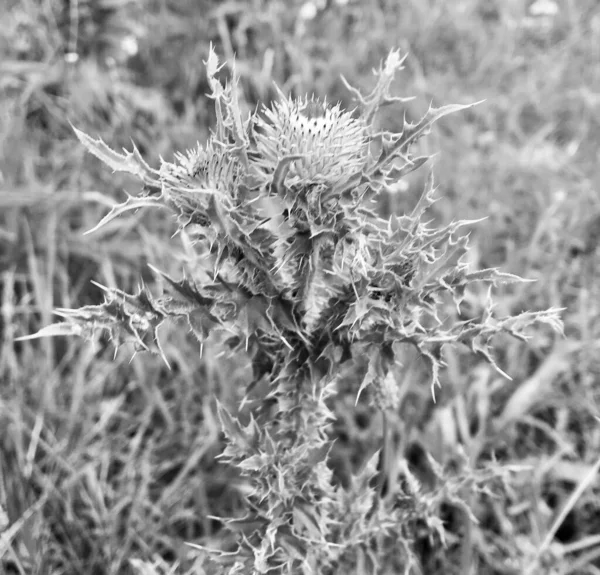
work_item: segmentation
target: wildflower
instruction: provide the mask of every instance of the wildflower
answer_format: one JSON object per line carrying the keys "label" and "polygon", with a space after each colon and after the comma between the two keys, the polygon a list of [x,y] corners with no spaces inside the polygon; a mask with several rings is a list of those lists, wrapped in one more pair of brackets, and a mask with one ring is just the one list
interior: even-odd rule
{"label": "wildflower", "polygon": [[[379,72],[376,87],[366,96],[351,88],[359,104],[360,117],[312,97],[293,100],[282,96],[269,110],[243,121],[235,79],[225,87],[216,78],[218,60],[212,51],[206,65],[217,114],[217,127],[208,143],[155,170],[146,164],[137,150],[120,154],[77,130],[81,142],[114,170],[135,174],[145,186],[143,194],[112,208],[99,225],[140,207],[166,207],[176,215],[181,234],[197,248],[190,251],[190,276],[177,281],[160,271],[168,290],[156,298],[144,287],[135,296],[107,288],[104,304],[57,312],[67,323],[50,325],[31,337],[71,334],[91,338],[101,330],[116,344],[133,341],[137,348],[164,354],[156,332],[166,319],[184,319],[201,346],[214,331],[226,334],[229,349],[244,349],[252,367],[247,390],[256,392],[256,407],[244,424],[222,406],[218,412],[227,443],[221,460],[235,466],[250,486],[245,496],[249,519],[247,532],[241,532],[238,552],[209,551],[210,558],[234,573],[254,566],[263,573],[288,564],[288,572],[342,572],[363,563],[371,550],[379,549],[379,558],[395,562],[390,572],[401,572],[414,553],[406,533],[418,533],[416,523],[428,525],[427,535],[443,539],[442,520],[436,515],[440,500],[431,505],[420,495],[417,479],[405,471],[409,509],[377,504],[375,491],[369,487],[373,472],[361,478],[362,486],[351,499],[331,482],[328,430],[333,416],[328,405],[343,373],[354,373],[351,384],[358,394],[370,387],[372,406],[388,415],[399,411],[403,394],[395,367],[402,364],[404,346],[412,346],[428,364],[432,394],[439,385],[445,346],[463,344],[502,373],[491,354],[492,336],[503,332],[524,340],[526,327],[541,320],[560,330],[557,309],[502,318],[494,316],[491,302],[480,320],[463,321],[458,315],[468,286],[476,282],[492,286],[521,279],[492,269],[470,271],[464,257],[468,252],[467,220],[431,227],[427,213],[436,200],[432,177],[412,212],[381,219],[371,205],[382,191],[425,163],[427,157],[412,157],[411,146],[429,131],[434,121],[470,105],[431,107],[415,124],[405,121],[400,132],[378,132],[373,120],[380,107],[403,100],[390,96],[389,87],[403,60],[393,50]],[[381,484],[395,498],[394,484],[398,473],[386,446]],[[380,544],[384,537],[393,542],[393,557]],[[386,426],[384,446],[391,445],[394,429]],[[455,316],[448,312],[450,301],[459,309]],[[379,152],[371,154],[370,142],[379,143]],[[401,550],[397,541],[407,541]]]}

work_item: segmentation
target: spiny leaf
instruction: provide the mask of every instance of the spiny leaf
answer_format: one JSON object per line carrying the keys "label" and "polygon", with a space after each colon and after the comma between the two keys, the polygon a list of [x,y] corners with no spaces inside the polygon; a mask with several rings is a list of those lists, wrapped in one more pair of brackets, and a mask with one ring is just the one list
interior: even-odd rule
{"label": "spiny leaf", "polygon": [[160,198],[152,197],[137,197],[128,195],[128,197],[126,201],[113,207],[108,214],[103,217],[97,225],[84,233],[85,236],[96,231],[100,228],[121,215],[126,212],[142,208],[153,207],[164,208],[166,207],[164,203]]}
{"label": "spiny leaf", "polygon": [[388,176],[396,182],[404,177],[409,174],[423,166],[433,156],[420,156],[416,158],[412,158],[409,163],[408,161],[401,169],[391,171]]}
{"label": "spiny leaf", "polygon": [[173,289],[186,300],[191,303],[202,306],[209,306],[214,302],[213,298],[205,297],[200,291],[193,280],[189,280],[185,277],[178,281],[172,279],[169,275],[150,264],[147,265],[157,274],[164,278]]}
{"label": "spiny leaf", "polygon": [[495,268],[485,268],[487,269],[480,270],[466,274],[464,277],[465,282],[470,283],[477,281],[483,281],[492,282],[494,285],[512,283],[518,283],[535,282],[536,280],[524,278],[507,272],[502,272]]}
{"label": "spiny leaf", "polygon": [[292,534],[281,533],[277,542],[285,551],[288,557],[292,558],[298,561],[304,561],[308,553],[306,542]]}
{"label": "spiny leaf", "polygon": [[63,322],[59,323],[55,323],[44,327],[34,334],[19,337],[14,339],[14,341],[26,341],[45,337],[64,336],[80,336],[82,332],[82,327],[76,324]]}
{"label": "spiny leaf", "polygon": [[497,362],[491,354],[488,343],[481,340],[481,338],[474,338],[471,342],[471,348],[474,353],[482,356],[497,373],[502,376],[506,378],[507,380],[512,381],[512,378],[498,366]]}
{"label": "spiny leaf", "polygon": [[422,276],[415,279],[415,288],[419,287],[424,288],[431,282],[442,278],[445,273],[449,273],[457,268],[462,257],[467,253],[468,243],[468,236],[463,236],[454,241],[449,238],[448,241],[437,258],[431,265],[422,267]]}
{"label": "spiny leaf", "polygon": [[209,55],[207,59],[204,63],[206,67],[206,73],[212,92],[212,98],[219,98],[223,92],[223,88],[220,82],[216,78],[216,76],[225,64],[219,65],[219,59],[211,43],[209,50]]}
{"label": "spiny leaf", "polygon": [[363,96],[359,90],[351,86],[343,76],[341,78],[346,87],[353,95],[355,100],[359,102],[362,109],[365,122],[367,129],[371,127],[375,115],[382,106],[394,103],[404,103],[413,100],[415,97],[402,98],[390,96],[389,90],[393,80],[397,71],[402,70],[404,61],[407,59],[408,53],[401,57],[399,50],[390,50],[384,65],[380,67],[377,73],[377,84],[369,95]]}
{"label": "spiny leaf", "polygon": [[394,145],[394,149],[400,149],[413,142],[417,138],[422,135],[437,121],[445,116],[453,113],[471,108],[483,102],[484,100],[465,105],[455,104],[447,105],[437,108],[430,106],[425,115],[415,125],[407,123],[401,136]]}
{"label": "spiny leaf", "polygon": [[129,152],[125,150],[123,155],[116,152],[109,147],[100,139],[95,140],[83,132],[72,126],[74,131],[80,142],[84,145],[87,150],[111,168],[116,172],[124,172],[131,173],[147,183],[154,180],[156,172],[145,162],[134,144],[134,152]]}
{"label": "spiny leaf", "polygon": [[380,157],[376,163],[372,173],[376,173],[381,170],[383,166],[399,155],[406,148],[428,132],[433,124],[440,119],[447,115],[470,108],[481,103],[481,101],[465,105],[448,105],[437,108],[431,106],[423,117],[415,124],[405,122],[404,128],[401,134],[391,138],[388,142],[384,142],[384,146]]}
{"label": "spiny leaf", "polygon": [[223,431],[229,440],[240,449],[249,450],[251,446],[250,442],[238,420],[232,416],[229,412],[219,400],[216,401],[218,415],[221,425]]}
{"label": "spiny leaf", "polygon": [[514,316],[510,316],[503,319],[500,322],[501,327],[509,332],[512,336],[524,339],[528,339],[525,333],[525,329],[532,325],[542,323],[548,325],[559,334],[564,335],[563,330],[563,324],[560,318],[560,312],[567,308],[553,308],[555,307],[540,311],[529,311],[523,312]]}
{"label": "spiny leaf", "polygon": [[200,308],[190,310],[185,315],[191,331],[201,345],[207,340],[211,332],[221,324],[208,310]]}
{"label": "spiny leaf", "polygon": [[269,303],[264,296],[252,296],[240,310],[236,319],[236,325],[241,331],[243,335],[246,339],[253,335],[260,329],[267,334],[273,329],[272,324],[272,320],[268,315]]}
{"label": "spiny leaf", "polygon": [[316,508],[309,504],[304,502],[296,501],[293,507],[294,527],[303,527],[308,533],[311,538],[316,541],[320,540],[322,536],[321,524],[320,519],[317,515]]}
{"label": "spiny leaf", "polygon": [[356,323],[361,321],[364,317],[368,315],[374,304],[374,300],[372,300],[367,296],[363,296],[356,299],[349,307],[345,315],[343,320],[336,329],[337,330],[347,326],[353,327]]}
{"label": "spiny leaf", "polygon": [[376,378],[381,377],[381,364],[379,354],[376,350],[370,355],[369,359],[368,368],[362,380],[356,396],[355,405],[357,405],[362,391],[374,382]]}
{"label": "spiny leaf", "polygon": [[422,357],[428,361],[430,365],[430,378],[431,384],[430,384],[433,401],[435,402],[435,387],[441,387],[440,378],[439,380],[440,370],[444,366],[441,356],[441,345],[437,345],[430,349],[423,345],[419,345],[418,348],[422,355]]}
{"label": "spiny leaf", "polygon": [[254,532],[258,530],[263,530],[268,525],[268,521],[255,515],[248,515],[241,518],[227,519],[223,520],[227,528],[232,532],[243,533],[247,536],[249,536]]}

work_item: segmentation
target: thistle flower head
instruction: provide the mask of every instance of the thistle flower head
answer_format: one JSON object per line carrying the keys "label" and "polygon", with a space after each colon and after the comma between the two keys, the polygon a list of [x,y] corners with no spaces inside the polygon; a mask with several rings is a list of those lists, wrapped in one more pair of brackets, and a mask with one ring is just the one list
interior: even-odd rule
{"label": "thistle flower head", "polygon": [[364,127],[360,120],[354,118],[351,113],[343,111],[339,105],[331,106],[325,101],[320,101],[314,97],[294,100],[281,97],[280,101],[264,111],[264,118],[258,118],[257,149],[261,156],[260,167],[266,172],[284,158],[297,155],[303,157],[291,163],[287,181],[291,184],[323,182],[332,183],[345,174],[353,173],[363,165],[367,146]]}
{"label": "thistle flower head", "polygon": [[209,208],[212,196],[219,196],[219,201],[228,205],[235,203],[242,178],[242,172],[240,164],[235,156],[223,152],[220,148],[219,142],[212,137],[205,146],[198,144],[195,148],[184,153],[175,153],[175,163],[163,162],[160,171],[160,177],[166,203],[170,205],[175,212],[181,228],[185,228],[190,224],[198,224],[204,228],[210,225]]}
{"label": "thistle flower head", "polygon": [[235,157],[222,151],[218,142],[211,138],[204,147],[199,143],[195,148],[184,153],[179,152],[175,154],[176,163],[163,163],[161,170],[161,177],[164,182],[178,188],[201,188],[208,191],[220,193],[233,198],[239,184],[241,171],[239,163]]}

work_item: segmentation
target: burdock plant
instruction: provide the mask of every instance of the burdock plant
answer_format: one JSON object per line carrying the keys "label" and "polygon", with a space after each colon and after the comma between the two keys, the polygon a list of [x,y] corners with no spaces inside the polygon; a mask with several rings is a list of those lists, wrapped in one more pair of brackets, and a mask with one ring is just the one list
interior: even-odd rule
{"label": "burdock plant", "polygon": [[459,309],[469,285],[479,281],[491,286],[520,279],[493,269],[470,270],[463,257],[468,252],[467,220],[431,227],[427,212],[436,199],[431,177],[420,199],[409,213],[381,218],[375,202],[409,173],[421,167],[429,158],[413,154],[414,145],[442,117],[470,106],[431,107],[416,124],[405,119],[398,133],[377,127],[380,108],[405,101],[390,95],[390,85],[403,60],[393,50],[377,73],[374,90],[366,96],[348,85],[357,103],[353,112],[314,98],[291,99],[282,94],[273,105],[246,117],[242,114],[235,71],[226,85],[218,79],[218,59],[211,50],[206,66],[216,110],[216,126],[207,142],[154,169],[143,160],[136,148],[121,155],[76,129],[83,146],[114,170],[132,173],[143,182],[142,192],[110,210],[97,228],[128,211],[148,207],[166,208],[174,214],[176,225],[196,254],[180,279],[162,273],[169,291],[157,298],[143,285],[135,295],[107,288],[104,304],[56,312],[67,321],[43,328],[36,336],[75,334],[91,339],[102,331],[117,345],[131,341],[138,349],[157,352],[167,361],[157,331],[166,320],[183,317],[202,347],[209,337],[235,353],[246,353],[254,367],[247,388],[262,394],[244,421],[216,402],[226,444],[221,460],[237,468],[248,484],[244,494],[246,516],[223,519],[230,545],[201,547],[207,573],[408,573],[418,566],[414,544],[419,530],[442,544],[444,528],[438,512],[443,502],[462,508],[465,522],[471,517],[467,504],[459,501],[459,487],[424,496],[406,468],[401,482],[388,474],[395,454],[387,447],[343,486],[333,480],[330,462],[332,403],[343,373],[353,375],[354,395],[367,394],[375,409],[383,412],[389,432],[400,402],[397,364],[404,348],[412,346],[427,365],[432,393],[438,385],[444,346],[464,345],[496,367],[490,349],[492,338],[501,332],[524,339],[527,326],[541,320],[560,327],[555,310],[495,318],[491,303],[478,317],[465,320],[451,309]]}

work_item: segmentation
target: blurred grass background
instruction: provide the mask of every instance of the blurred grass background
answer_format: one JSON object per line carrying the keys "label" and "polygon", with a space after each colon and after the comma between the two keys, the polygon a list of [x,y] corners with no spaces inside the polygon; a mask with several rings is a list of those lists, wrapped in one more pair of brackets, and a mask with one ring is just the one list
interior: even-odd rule
{"label": "blurred grass background", "polygon": [[[12,340],[53,322],[52,309],[100,303],[103,294],[90,280],[129,291],[141,281],[156,285],[147,263],[179,276],[184,251],[169,218],[158,212],[139,213],[83,236],[135,182],[102,166],[77,143],[70,124],[117,149],[135,143],[150,164],[205,139],[213,118],[203,66],[211,41],[223,57],[235,59],[249,110],[275,97],[274,83],[291,95],[313,94],[353,106],[340,76],[366,91],[372,86],[372,71],[393,47],[409,54],[404,72],[396,81],[398,95],[417,97],[403,109],[387,109],[385,122],[418,117],[431,104],[486,102],[442,122],[422,145],[427,153],[439,152],[433,165],[440,196],[435,215],[442,220],[489,217],[472,232],[472,266],[493,266],[537,280],[496,294],[500,314],[564,306],[566,339],[556,341],[545,329],[533,334],[531,345],[498,341],[499,365],[514,379],[509,382],[460,351],[449,353],[444,385],[434,405],[427,385],[409,381],[403,403],[403,446],[418,475],[426,451],[443,463],[458,455],[475,468],[494,462],[517,469],[506,476],[502,495],[477,495],[477,531],[472,535],[476,573],[522,573],[530,558],[541,551],[553,559],[546,573],[600,573],[600,483],[596,473],[600,450],[600,401],[598,244],[600,233],[600,5],[596,0],[529,2],[522,0],[380,0],[311,2],[283,0],[3,0],[0,48],[0,569],[10,573],[147,574],[200,571],[198,555],[184,543],[219,538],[220,523],[210,516],[235,514],[240,486],[232,472],[214,461],[221,446],[212,397],[234,406],[244,386],[246,367],[205,354],[176,326],[168,329],[166,353],[174,369],[168,372],[158,358],[132,354],[62,338],[16,343]],[[369,414],[354,413],[340,402],[335,465],[351,469],[376,442]],[[425,573],[459,573],[450,525],[447,549],[429,550]],[[425,171],[385,200],[387,210],[401,210],[419,191]],[[469,296],[473,314],[481,313],[487,300],[484,292]]]}

